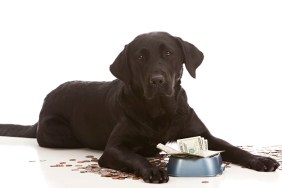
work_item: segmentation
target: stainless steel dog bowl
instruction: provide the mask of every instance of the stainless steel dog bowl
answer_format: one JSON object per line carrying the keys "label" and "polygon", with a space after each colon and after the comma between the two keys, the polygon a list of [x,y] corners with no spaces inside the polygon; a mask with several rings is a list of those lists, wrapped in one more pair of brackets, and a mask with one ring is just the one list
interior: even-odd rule
{"label": "stainless steel dog bowl", "polygon": [[217,155],[212,157],[206,158],[182,158],[174,156],[171,156],[168,163],[167,169],[168,173],[170,176],[181,177],[211,177],[215,176],[220,175],[222,174],[226,166],[222,163],[222,159],[220,154]]}

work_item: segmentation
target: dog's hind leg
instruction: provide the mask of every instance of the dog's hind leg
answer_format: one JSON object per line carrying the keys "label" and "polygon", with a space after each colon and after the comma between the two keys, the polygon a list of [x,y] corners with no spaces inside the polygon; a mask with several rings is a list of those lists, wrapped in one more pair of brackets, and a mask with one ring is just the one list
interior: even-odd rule
{"label": "dog's hind leg", "polygon": [[62,118],[58,116],[46,116],[48,117],[44,117],[39,120],[39,125],[37,135],[37,139],[38,143],[41,147],[56,148],[81,148],[84,146],[80,143],[79,143],[74,135],[68,122]]}

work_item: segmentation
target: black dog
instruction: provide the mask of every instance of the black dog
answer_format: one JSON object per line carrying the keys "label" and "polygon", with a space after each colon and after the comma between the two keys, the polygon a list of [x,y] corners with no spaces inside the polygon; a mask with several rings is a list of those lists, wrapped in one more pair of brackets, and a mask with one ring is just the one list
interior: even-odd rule
{"label": "black dog", "polygon": [[279,165],[274,159],[260,156],[253,155],[211,135],[206,127],[197,116],[193,109],[187,103],[187,96],[180,84],[184,64],[190,75],[195,78],[195,72],[197,68],[203,61],[203,54],[193,45],[178,38],[162,32],[155,32],[141,35],[127,45],[110,67],[111,73],[119,79],[109,82],[84,82],[74,81],[63,84],[49,94],[45,99],[38,122],[34,126],[6,125],[0,125],[0,135],[11,136],[36,137],[40,146],[55,148],[72,148],[87,147],[105,151],[99,160],[99,166],[125,171],[133,172],[137,175],[142,177],[145,182],[158,183],[167,182],[169,178],[166,172],[150,164],[145,157],[156,155],[160,151],[155,147],[159,143],[173,142],[178,139],[195,136],[201,136],[207,139],[211,150],[226,150],[222,154],[223,160],[232,162],[259,171],[275,171]]}

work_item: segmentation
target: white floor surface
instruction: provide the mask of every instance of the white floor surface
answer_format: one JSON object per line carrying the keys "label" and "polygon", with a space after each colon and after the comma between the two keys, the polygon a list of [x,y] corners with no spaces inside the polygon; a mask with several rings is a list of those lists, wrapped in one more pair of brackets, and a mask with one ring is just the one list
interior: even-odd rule
{"label": "white floor surface", "polygon": [[[240,167],[236,165],[231,165],[231,168],[226,168],[222,176],[206,178],[176,177],[170,177],[169,183],[163,184],[149,184],[145,183],[141,180],[134,180],[130,179],[120,180],[113,180],[110,178],[101,177],[97,174],[89,173],[80,173],[77,171],[71,171],[72,167],[49,167],[62,161],[68,161],[73,158],[78,159],[85,159],[85,155],[93,155],[96,157],[100,157],[102,153],[101,151],[95,151],[88,149],[52,149],[39,147],[35,139],[4,137],[0,137],[0,188],[7,188],[23,187],[30,188],[69,188],[92,187],[97,187],[101,188],[106,187],[112,187],[116,188],[120,187],[125,188],[154,187],[182,187],[197,188],[226,187],[230,188],[237,187],[267,187],[271,188],[282,187],[282,170],[278,170],[275,172],[258,172]],[[203,181],[208,181],[208,183],[203,183]]]}

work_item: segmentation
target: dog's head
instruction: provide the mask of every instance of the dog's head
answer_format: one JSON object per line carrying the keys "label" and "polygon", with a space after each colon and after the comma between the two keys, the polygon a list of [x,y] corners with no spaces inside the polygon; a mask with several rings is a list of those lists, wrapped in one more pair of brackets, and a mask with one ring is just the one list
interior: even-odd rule
{"label": "dog's head", "polygon": [[173,97],[176,83],[180,81],[182,74],[184,63],[190,75],[194,78],[196,77],[196,69],[202,62],[204,57],[202,52],[198,50],[195,46],[177,37],[171,36],[170,34],[162,32],[151,32],[153,33],[142,34],[135,38],[132,42],[125,46],[124,50],[119,55],[110,67],[110,69],[113,75],[124,82],[124,83],[129,85],[141,95],[148,99],[151,99],[155,97],[162,96]]}

